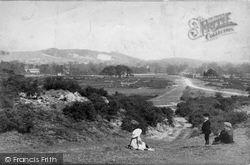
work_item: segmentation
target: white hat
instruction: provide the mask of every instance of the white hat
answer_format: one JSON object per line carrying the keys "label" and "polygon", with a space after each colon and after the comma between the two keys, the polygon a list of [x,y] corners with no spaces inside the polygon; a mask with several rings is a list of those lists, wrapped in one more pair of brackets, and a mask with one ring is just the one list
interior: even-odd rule
{"label": "white hat", "polygon": [[140,135],[142,132],[143,131],[139,128],[135,129],[132,133],[132,138],[134,138],[140,136]]}
{"label": "white hat", "polygon": [[229,128],[231,129],[232,127],[231,123],[227,122],[224,122],[224,125]]}

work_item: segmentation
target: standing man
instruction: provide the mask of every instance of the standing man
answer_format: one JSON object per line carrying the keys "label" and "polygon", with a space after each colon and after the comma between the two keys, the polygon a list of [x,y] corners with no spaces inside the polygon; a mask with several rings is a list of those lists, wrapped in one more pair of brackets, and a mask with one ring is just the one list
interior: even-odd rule
{"label": "standing man", "polygon": [[203,116],[204,120],[204,122],[202,126],[202,133],[204,133],[205,137],[205,145],[209,145],[209,136],[211,133],[211,128],[210,130],[211,123],[209,119],[209,114],[205,113]]}

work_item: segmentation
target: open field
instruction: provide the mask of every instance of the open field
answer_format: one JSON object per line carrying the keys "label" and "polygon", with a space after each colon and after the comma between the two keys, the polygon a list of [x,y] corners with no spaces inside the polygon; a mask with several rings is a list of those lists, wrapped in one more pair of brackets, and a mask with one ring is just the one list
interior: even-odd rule
{"label": "open field", "polygon": [[96,88],[122,88],[135,89],[144,87],[145,88],[159,89],[163,89],[166,87],[173,85],[172,81],[167,79],[163,77],[156,76],[152,77],[148,76],[143,76],[123,77],[120,78],[116,77],[106,77],[98,75],[92,75],[94,76],[89,76],[67,77],[69,78],[77,80],[79,84],[83,87],[86,87],[90,85]]}
{"label": "open field", "polygon": [[[205,82],[199,79],[194,79],[184,78],[180,76],[175,76],[163,74],[138,74],[133,77],[117,79],[118,78],[104,78],[101,76],[88,76],[83,79],[81,78],[78,80],[82,86],[91,85],[95,87],[104,87],[110,94],[114,94],[116,92],[122,93],[128,95],[132,95],[136,94],[154,97],[150,100],[157,106],[169,106],[175,109],[175,106],[180,102],[180,98],[184,89],[188,86],[199,89],[205,92],[206,96],[214,96],[216,92],[221,92],[223,97],[229,97],[233,95],[243,95],[247,96],[248,95],[246,91],[235,89],[222,89],[217,87],[207,86],[205,85],[209,82]],[[165,80],[169,80],[173,82],[173,84],[166,85],[166,87],[162,88],[155,88],[145,87],[145,84],[141,83],[136,86],[129,86],[130,84],[134,84],[142,80],[148,81],[153,79],[161,81],[165,79]],[[163,86],[161,83],[161,87]]]}

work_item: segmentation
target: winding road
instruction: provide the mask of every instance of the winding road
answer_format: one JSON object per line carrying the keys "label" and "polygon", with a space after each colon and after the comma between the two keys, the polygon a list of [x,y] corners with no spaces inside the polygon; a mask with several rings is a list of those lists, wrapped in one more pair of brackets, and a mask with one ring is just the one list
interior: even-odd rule
{"label": "winding road", "polygon": [[205,91],[220,92],[226,94],[235,95],[244,96],[248,96],[248,94],[239,93],[233,92],[224,91],[213,89],[206,88],[202,87],[199,87],[193,84],[191,80],[187,78],[185,78],[185,82],[187,86],[198,89],[205,90]]}
{"label": "winding road", "polygon": [[244,96],[248,96],[248,94],[245,94],[241,92],[232,92],[219,90],[208,88],[202,87],[196,86],[198,85],[193,84],[192,80],[188,78],[184,78],[179,76],[178,79],[176,76],[176,79],[174,81],[176,85],[173,86],[172,89],[164,94],[157,97],[151,100],[154,104],[156,106],[160,107],[164,107],[169,106],[175,108],[178,102],[179,104],[180,100],[179,98],[180,98],[184,89],[188,86],[192,88],[198,89],[206,91],[215,92],[219,92],[223,94],[232,95]]}

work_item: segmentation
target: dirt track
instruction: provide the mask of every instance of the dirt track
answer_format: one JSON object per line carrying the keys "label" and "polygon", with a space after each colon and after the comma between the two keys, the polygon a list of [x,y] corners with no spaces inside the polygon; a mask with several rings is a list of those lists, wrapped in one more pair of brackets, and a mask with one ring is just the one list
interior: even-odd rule
{"label": "dirt track", "polygon": [[194,88],[206,91],[219,92],[226,94],[232,95],[247,96],[249,95],[247,94],[236,92],[231,92],[220,90],[208,88],[200,87],[196,85],[193,84],[191,79],[185,78],[184,77],[185,84],[190,87],[193,88]]}
{"label": "dirt track", "polygon": [[156,106],[166,106],[175,107],[180,100],[178,99],[181,97],[182,93],[186,86],[188,86],[192,88],[203,90],[206,92],[214,93],[216,92],[220,92],[225,95],[229,96],[234,95],[244,96],[248,96],[248,94],[244,93],[243,93],[240,91],[231,92],[229,91],[218,89],[214,89],[210,87],[205,87],[196,85],[192,82],[193,80],[188,78],[184,78],[179,76],[173,76],[175,77],[174,81],[176,84],[171,89],[171,90],[162,95],[159,96],[151,100]]}

